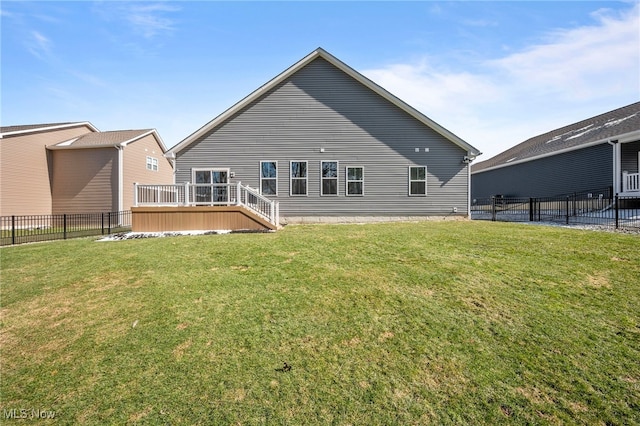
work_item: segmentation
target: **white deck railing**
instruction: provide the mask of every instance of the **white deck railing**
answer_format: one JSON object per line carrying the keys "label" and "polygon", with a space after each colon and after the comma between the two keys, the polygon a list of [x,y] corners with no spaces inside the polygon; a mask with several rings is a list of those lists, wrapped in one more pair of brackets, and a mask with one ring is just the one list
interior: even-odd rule
{"label": "white deck railing", "polygon": [[622,182],[623,186],[623,192],[640,192],[640,173],[631,173],[623,172],[622,176],[623,176]]}
{"label": "white deck railing", "polygon": [[134,206],[230,206],[235,205],[244,206],[249,210],[275,225],[279,225],[279,204],[263,196],[256,190],[238,182],[234,184],[194,184],[188,183],[176,185],[150,185],[134,183]]}

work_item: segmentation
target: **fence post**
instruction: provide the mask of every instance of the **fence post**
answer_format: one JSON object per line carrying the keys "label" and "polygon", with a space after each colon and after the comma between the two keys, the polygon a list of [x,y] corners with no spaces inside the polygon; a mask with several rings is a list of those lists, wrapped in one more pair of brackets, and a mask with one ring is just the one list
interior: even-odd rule
{"label": "fence post", "polygon": [[104,212],[102,212],[101,215],[101,235],[104,235]]}
{"label": "fence post", "polygon": [[110,236],[111,232],[111,212],[108,212],[108,233]]}
{"label": "fence post", "polygon": [[530,197],[529,200],[529,220],[531,223],[534,219],[534,198]]}
{"label": "fence post", "polygon": [[566,204],[565,202],[566,213],[565,218],[566,216],[566,223],[568,226],[569,222],[569,196],[566,196]]}
{"label": "fence post", "polygon": [[497,197],[493,196],[491,198],[491,203],[492,221],[496,221],[496,198]]}
{"label": "fence post", "polygon": [[237,196],[236,204],[240,206],[244,203],[242,203],[241,188],[241,183],[239,180],[237,183],[237,190],[236,198]]}
{"label": "fence post", "polygon": [[12,245],[15,245],[16,236],[15,221],[15,215],[12,215]]}
{"label": "fence post", "polygon": [[63,214],[63,239],[67,239],[67,213]]}
{"label": "fence post", "polygon": [[133,183],[134,187],[134,206],[137,207],[138,205],[138,183],[136,182]]}
{"label": "fence post", "polygon": [[614,199],[615,199],[614,203],[615,215],[615,229],[618,229],[619,227],[619,196],[620,195],[616,194]]}
{"label": "fence post", "polygon": [[185,182],[184,187],[185,185],[184,192],[184,204],[185,206],[189,206],[190,205],[189,188],[189,182]]}

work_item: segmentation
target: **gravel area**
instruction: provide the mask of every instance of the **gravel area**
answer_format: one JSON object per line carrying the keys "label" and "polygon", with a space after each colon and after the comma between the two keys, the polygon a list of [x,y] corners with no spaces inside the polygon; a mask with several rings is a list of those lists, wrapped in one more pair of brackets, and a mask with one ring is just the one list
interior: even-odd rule
{"label": "gravel area", "polygon": [[273,232],[271,231],[239,230],[232,231],[230,230],[194,230],[192,231],[182,231],[160,232],[133,232],[112,234],[97,240],[101,242],[106,241],[117,241],[137,239],[157,238],[171,237],[189,235],[219,235],[233,233],[254,233]]}
{"label": "gravel area", "polygon": [[[570,223],[570,224],[559,222],[544,221],[540,222],[534,221],[534,222],[518,220],[505,220],[504,217],[497,222],[510,222],[536,226],[549,226],[576,229],[587,230],[611,232],[630,234],[640,234],[640,227],[621,227],[616,229],[613,223],[609,225],[607,224]],[[476,217],[474,214],[473,220],[490,220],[490,217],[486,218]]]}

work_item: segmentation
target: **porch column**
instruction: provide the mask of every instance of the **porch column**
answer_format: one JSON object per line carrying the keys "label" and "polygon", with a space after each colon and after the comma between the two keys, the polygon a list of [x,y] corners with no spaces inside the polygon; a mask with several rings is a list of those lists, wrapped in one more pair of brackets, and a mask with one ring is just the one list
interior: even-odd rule
{"label": "porch column", "polygon": [[613,150],[613,189],[614,195],[619,194],[621,186],[620,165],[621,161],[620,154],[620,145],[617,140],[608,141],[610,145],[611,143]]}

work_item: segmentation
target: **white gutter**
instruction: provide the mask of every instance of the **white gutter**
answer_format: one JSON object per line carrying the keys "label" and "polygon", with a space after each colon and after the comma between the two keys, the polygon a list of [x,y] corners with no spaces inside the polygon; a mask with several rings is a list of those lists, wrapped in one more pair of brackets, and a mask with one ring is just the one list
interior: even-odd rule
{"label": "white gutter", "polygon": [[36,128],[27,129],[10,132],[0,133],[0,139],[9,136],[24,134],[46,131],[77,127],[83,126],[83,125],[88,127],[95,132],[99,132],[99,130],[89,122],[78,122],[74,123],[69,123],[60,125],[40,127]]}

